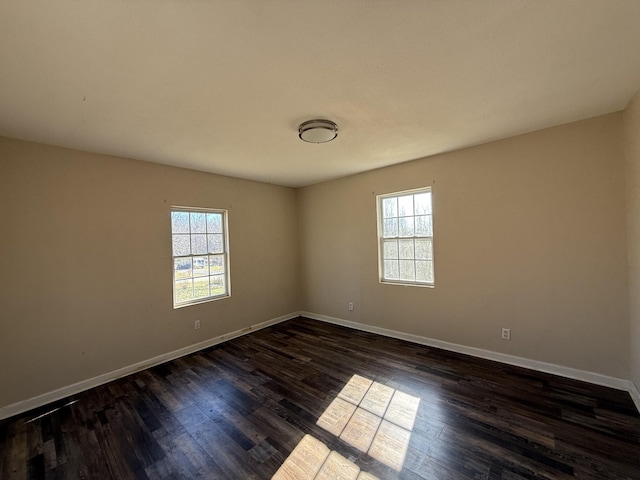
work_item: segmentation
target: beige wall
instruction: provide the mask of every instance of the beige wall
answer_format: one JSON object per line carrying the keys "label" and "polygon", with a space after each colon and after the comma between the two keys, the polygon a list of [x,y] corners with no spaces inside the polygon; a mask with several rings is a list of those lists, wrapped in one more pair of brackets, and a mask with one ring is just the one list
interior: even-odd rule
{"label": "beige wall", "polygon": [[[613,114],[303,188],[299,192],[300,236],[303,310],[460,344],[623,378],[629,375],[629,335],[626,255],[624,180],[621,114]],[[433,186],[436,285],[434,289],[380,284],[377,279],[376,195],[426,186]],[[512,328],[512,341],[500,340],[500,327]],[[353,313],[347,310],[349,300],[356,304]]]}
{"label": "beige wall", "polygon": [[640,389],[640,93],[639,91],[623,114],[627,194],[627,236],[630,307],[630,353],[631,359],[630,378],[638,389]]}
{"label": "beige wall", "polygon": [[[640,104],[638,97],[624,114],[613,114],[296,190],[209,174],[0,138],[0,213],[3,224],[0,240],[0,365],[0,407],[23,400],[211,338],[302,309],[308,311],[442,340],[633,380],[640,386],[640,296],[631,295],[631,343],[626,253],[628,239],[630,292],[637,292],[640,275]],[[233,297],[176,310],[172,306],[169,206],[174,205],[229,208]],[[434,189],[436,289],[381,285],[377,279],[375,195],[429,185]],[[625,229],[624,161],[626,153],[628,233]],[[500,327],[512,328],[512,341],[499,340]],[[200,331],[192,328],[196,318],[203,322]],[[349,301],[355,302],[355,312],[346,309]]]}
{"label": "beige wall", "polygon": [[[0,407],[163,354],[223,334],[298,310],[296,195],[292,189],[151,164],[0,138],[0,216],[2,223],[0,239],[0,304]],[[172,306],[172,271],[169,209],[171,205],[225,208],[229,210],[232,298],[174,310]],[[196,318],[203,323],[198,332],[192,327]]]}

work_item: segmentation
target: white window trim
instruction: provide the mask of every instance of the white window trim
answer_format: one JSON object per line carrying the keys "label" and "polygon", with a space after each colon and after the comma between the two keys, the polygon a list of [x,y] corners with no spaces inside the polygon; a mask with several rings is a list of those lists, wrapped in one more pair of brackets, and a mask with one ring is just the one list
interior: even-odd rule
{"label": "white window trim", "polygon": [[[435,234],[433,199],[433,192],[432,187],[423,187],[419,188],[378,195],[376,197],[377,246],[378,250],[378,277],[379,283],[393,285],[421,287],[435,288],[435,245],[434,238]],[[434,265],[434,269],[433,282],[428,283],[426,282],[384,279],[384,260],[383,256],[384,252],[383,247],[384,240],[383,233],[382,210],[383,199],[388,198],[397,197],[410,194],[422,193],[427,192],[431,193],[432,211],[431,215],[432,219],[432,235],[429,237],[406,237],[409,238],[430,238],[432,242],[432,261]]]}
{"label": "white window trim", "polygon": [[[171,247],[172,290],[172,300],[173,308],[176,309],[228,298],[231,296],[230,267],[230,252],[228,226],[228,210],[222,209],[195,207],[180,206],[172,205],[169,212]],[[183,302],[176,303],[175,292],[175,268],[174,264],[176,258],[183,258],[187,256],[173,256],[173,230],[171,226],[171,212],[222,213],[223,221],[224,256],[226,292],[220,295],[204,297]],[[202,256],[200,255],[189,255],[189,257],[194,256]]]}

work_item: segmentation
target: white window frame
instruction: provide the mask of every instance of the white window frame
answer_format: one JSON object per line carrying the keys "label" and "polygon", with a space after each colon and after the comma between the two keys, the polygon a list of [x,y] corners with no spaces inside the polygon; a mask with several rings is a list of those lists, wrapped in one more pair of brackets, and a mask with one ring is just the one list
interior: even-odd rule
{"label": "white window frame", "polygon": [[[415,189],[402,191],[379,195],[376,196],[377,210],[378,244],[378,265],[379,279],[380,283],[410,286],[435,287],[434,249],[433,214],[433,194],[431,186]],[[399,228],[396,235],[384,235],[384,220],[383,201],[386,199],[410,196],[424,193],[429,193],[431,202],[431,212],[425,215],[416,215],[414,210],[410,216],[400,216],[399,211],[396,217],[386,217],[399,219],[412,217],[415,223],[415,217],[429,216],[431,224],[431,235],[424,234],[416,235],[414,230],[414,235],[400,235]],[[384,241],[390,239],[405,240],[414,239],[414,254],[409,260],[413,260],[414,280],[400,279],[400,254],[398,254],[398,278],[393,278],[393,275],[388,275],[385,271],[385,260]],[[422,261],[431,262],[432,270],[431,281],[415,280],[416,262]],[[429,240],[431,247],[429,254],[430,258],[420,258],[416,259],[415,244],[415,239],[422,240]],[[391,261],[394,259],[386,259]]]}
{"label": "white window frame", "polygon": [[[231,297],[228,225],[228,210],[193,207],[171,206],[170,211],[171,244],[172,260],[172,292],[174,309]],[[174,232],[173,217],[173,212],[187,213],[222,214],[222,252],[213,252],[211,247],[207,241],[207,253],[200,253],[194,254],[192,250],[193,242],[192,236],[196,234],[202,235],[202,232],[195,233],[191,231],[191,215],[188,233],[180,232]],[[191,279],[194,291],[196,283],[192,281],[196,279],[209,278],[209,295],[182,301],[177,301],[176,281]],[[174,248],[174,236],[189,236],[189,254],[176,255]],[[191,277],[177,278],[175,273],[179,270],[176,266],[176,260],[183,260],[191,259]],[[196,276],[194,272],[194,260],[198,257],[207,257],[207,267],[208,273]],[[223,277],[224,289],[223,293],[211,294],[211,277]],[[222,256],[223,274],[212,274],[211,257]],[[207,224],[204,235],[220,235],[220,232],[209,232]]]}

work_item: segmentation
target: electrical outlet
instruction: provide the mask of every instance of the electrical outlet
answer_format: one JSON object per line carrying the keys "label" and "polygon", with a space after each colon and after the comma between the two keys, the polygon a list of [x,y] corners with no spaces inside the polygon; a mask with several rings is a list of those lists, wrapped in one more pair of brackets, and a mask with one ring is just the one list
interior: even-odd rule
{"label": "electrical outlet", "polygon": [[353,302],[349,302],[348,305],[348,309],[349,311],[353,311],[354,310],[354,306]]}
{"label": "electrical outlet", "polygon": [[200,320],[195,320],[194,325],[194,329],[200,329],[201,325]]}
{"label": "electrical outlet", "polygon": [[511,334],[511,332],[509,328],[502,328],[501,337],[504,340],[510,340]]}

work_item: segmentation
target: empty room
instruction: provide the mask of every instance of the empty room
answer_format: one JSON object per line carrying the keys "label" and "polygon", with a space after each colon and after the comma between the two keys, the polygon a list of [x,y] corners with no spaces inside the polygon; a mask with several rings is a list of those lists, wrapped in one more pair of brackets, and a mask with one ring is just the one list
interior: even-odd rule
{"label": "empty room", "polygon": [[0,479],[143,479],[406,480],[640,479],[640,0],[471,0],[333,1],[21,0],[0,5]]}

